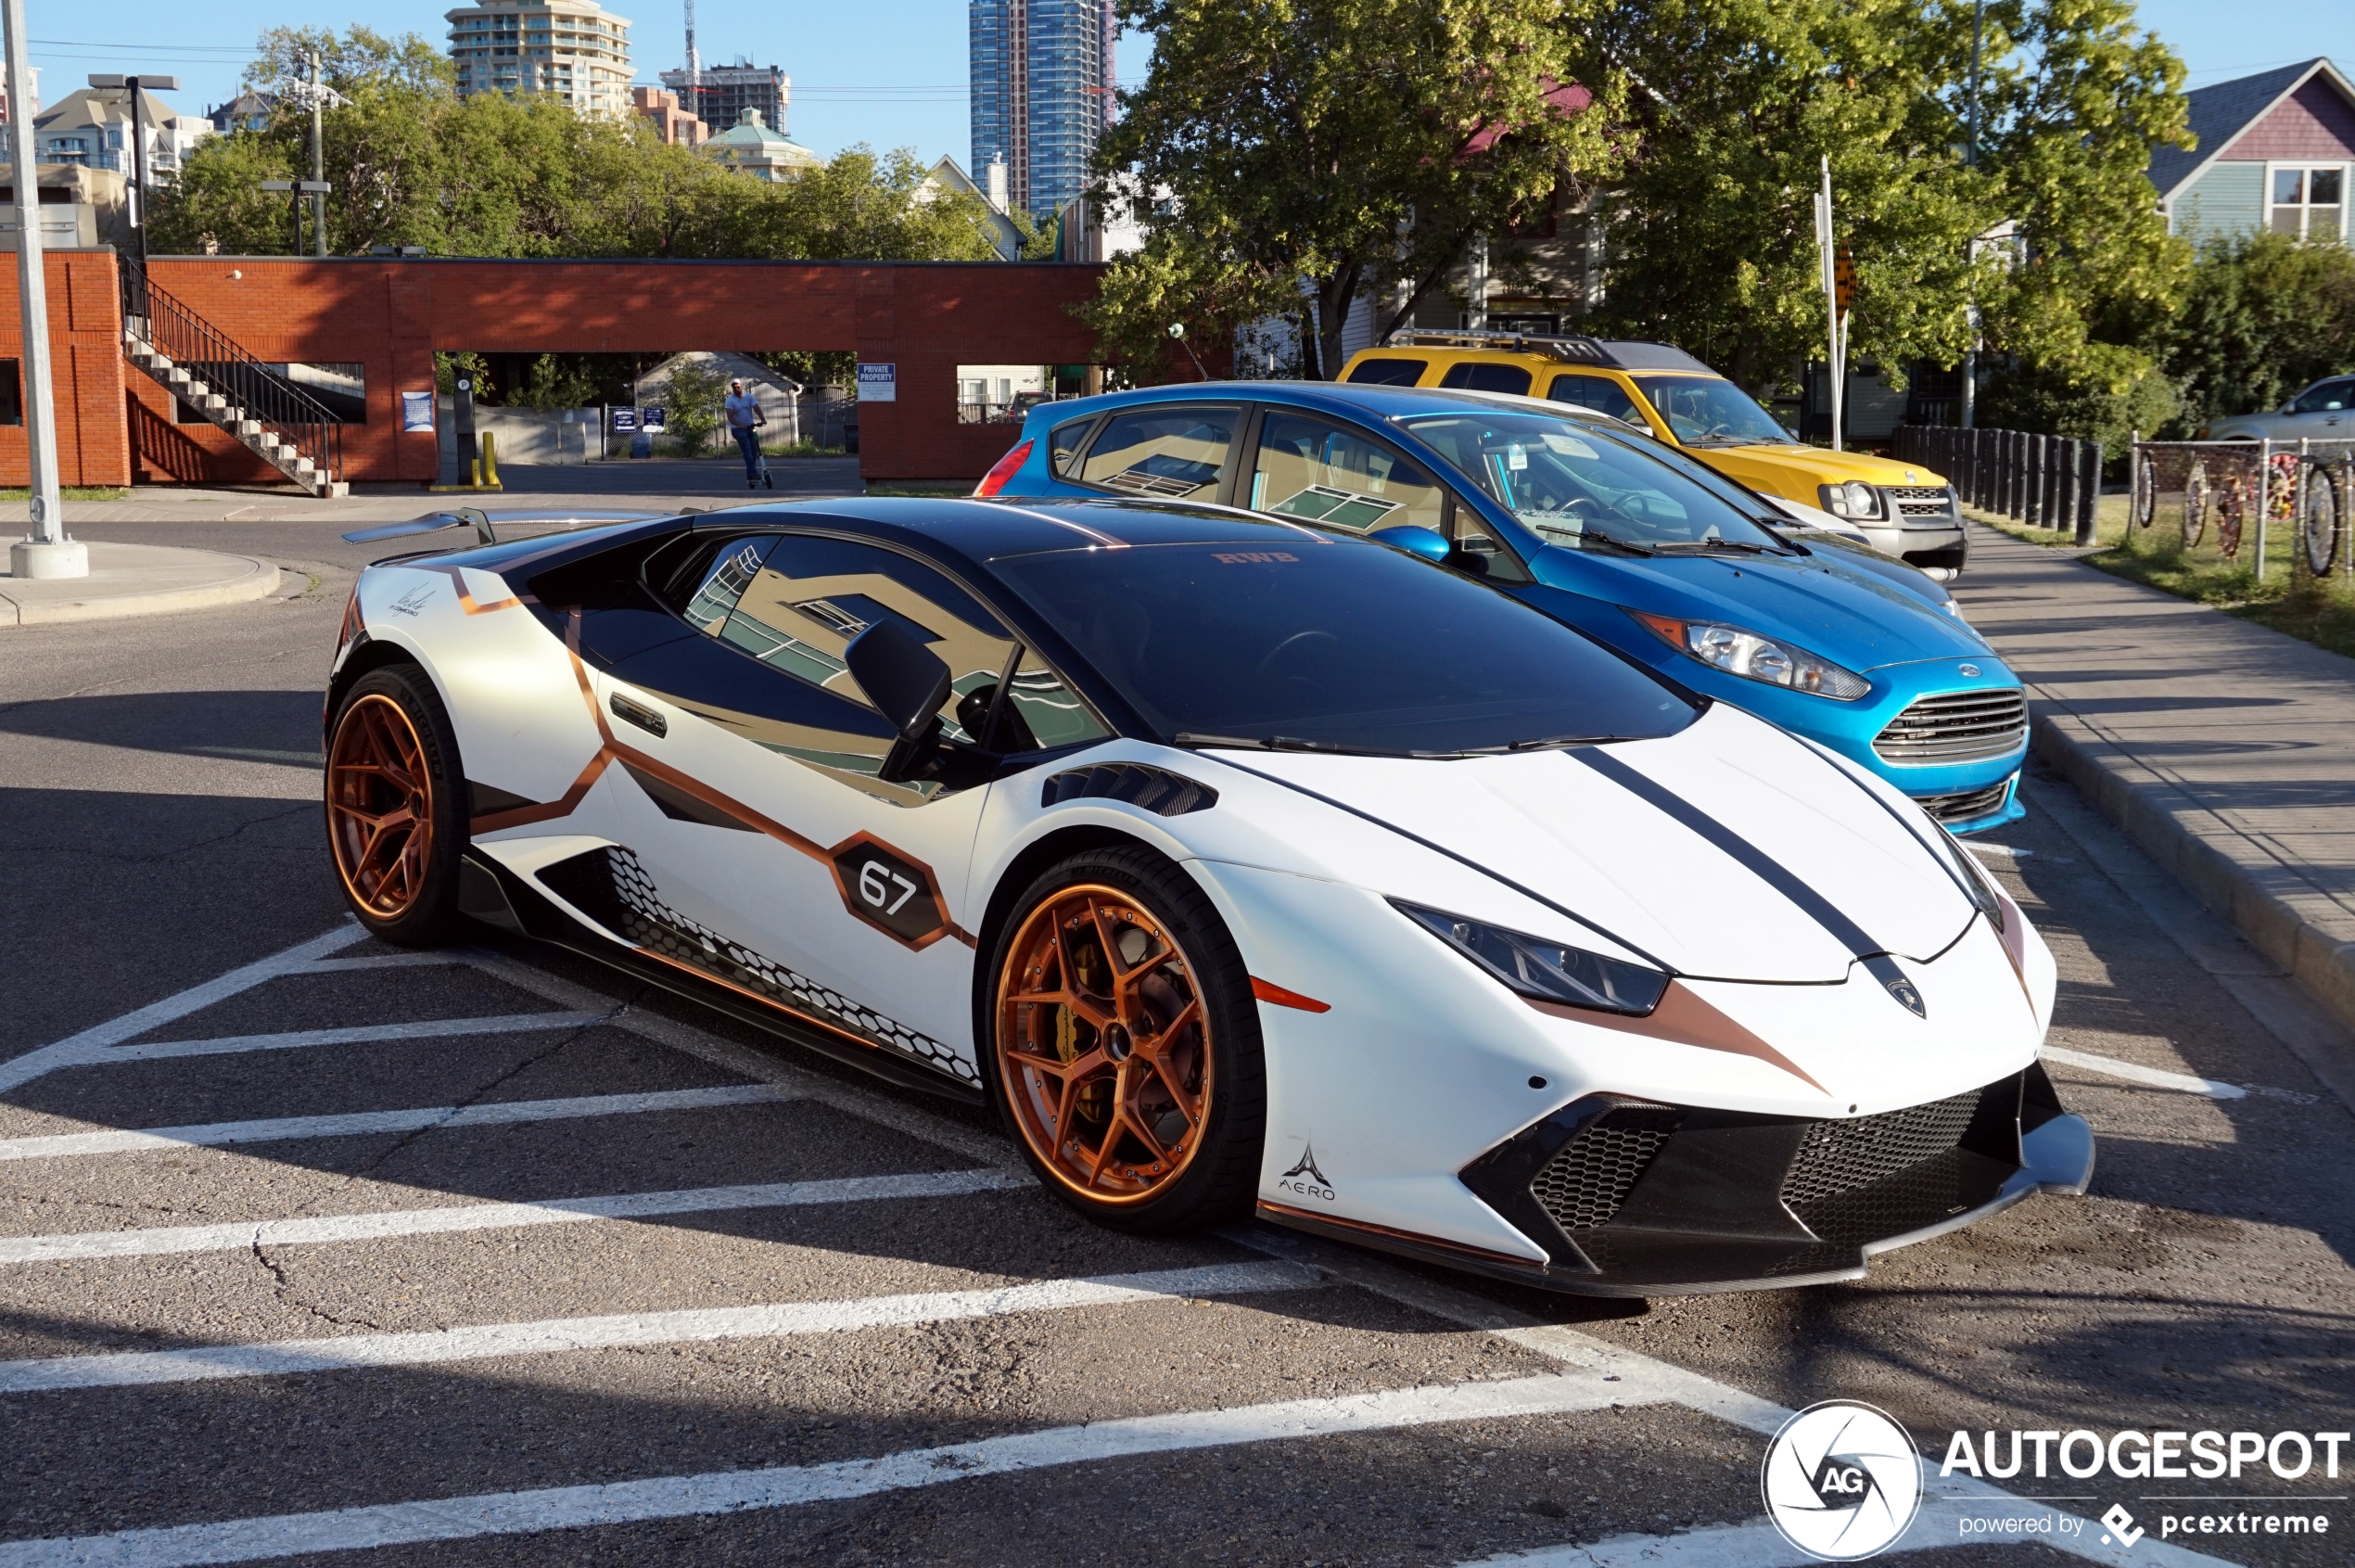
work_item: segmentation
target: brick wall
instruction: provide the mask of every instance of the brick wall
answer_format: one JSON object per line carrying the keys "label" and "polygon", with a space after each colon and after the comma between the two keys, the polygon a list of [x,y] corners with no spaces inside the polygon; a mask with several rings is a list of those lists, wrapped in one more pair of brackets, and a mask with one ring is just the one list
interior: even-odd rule
{"label": "brick wall", "polygon": [[[433,387],[433,351],[670,353],[687,350],[856,351],[862,361],[896,363],[897,402],[861,407],[861,473],[870,479],[966,479],[979,475],[1012,443],[1013,427],[956,424],[954,373],[959,363],[1087,363],[1095,356],[1093,335],[1070,311],[1094,295],[1101,267],[1062,264],[220,258],[156,258],[153,279],[260,359],[361,363],[366,369],[367,423],[344,427],[344,457],[351,479],[428,481],[437,470],[435,438],[399,430],[399,392]],[[151,478],[267,478],[274,473],[215,429],[170,424],[170,397],[133,371],[141,468]],[[125,407],[119,379],[113,407]]]}
{"label": "brick wall", "polygon": [[[104,249],[44,253],[60,483],[69,486],[121,486],[131,482],[131,462],[125,416],[125,365],[121,348],[120,303],[113,251]],[[0,357],[22,362],[22,336],[15,256],[6,257],[6,286],[0,286]],[[31,481],[25,426],[0,426],[0,485],[23,486]]]}

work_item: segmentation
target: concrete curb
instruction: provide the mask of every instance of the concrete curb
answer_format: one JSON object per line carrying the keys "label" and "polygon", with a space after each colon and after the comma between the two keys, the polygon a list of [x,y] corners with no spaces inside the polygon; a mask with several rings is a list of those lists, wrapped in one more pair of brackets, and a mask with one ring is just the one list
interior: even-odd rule
{"label": "concrete curb", "polygon": [[272,563],[244,556],[175,547],[91,544],[92,574],[83,579],[19,580],[0,576],[0,628],[37,626],[179,613],[261,600],[278,592],[280,569]]}
{"label": "concrete curb", "polygon": [[2355,920],[2312,905],[2329,905],[2328,899],[2284,897],[2284,891],[2315,893],[2296,869],[2179,786],[2151,771],[2137,759],[2053,699],[2041,697],[2032,730],[2034,749],[2063,774],[2081,795],[2213,909],[2225,915],[2250,943],[2278,964],[2340,1021],[2355,1029]]}

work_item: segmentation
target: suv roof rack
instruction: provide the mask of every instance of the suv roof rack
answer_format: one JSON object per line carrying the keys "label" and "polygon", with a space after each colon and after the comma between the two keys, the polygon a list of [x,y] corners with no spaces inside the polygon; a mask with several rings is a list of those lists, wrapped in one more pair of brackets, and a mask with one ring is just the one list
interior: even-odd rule
{"label": "suv roof rack", "polygon": [[1505,349],[1548,353],[1566,362],[1617,366],[1619,362],[1603,341],[1585,336],[1532,334],[1478,329],[1451,330],[1404,328],[1393,332],[1385,341],[1385,347],[1419,346]]}

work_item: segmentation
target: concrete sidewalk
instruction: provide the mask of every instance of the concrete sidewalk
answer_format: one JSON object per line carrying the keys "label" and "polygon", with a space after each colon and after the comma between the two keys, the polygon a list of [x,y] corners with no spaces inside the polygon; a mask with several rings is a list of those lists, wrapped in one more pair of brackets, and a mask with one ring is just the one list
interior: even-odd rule
{"label": "concrete sidewalk", "polygon": [[82,578],[19,580],[0,572],[0,628],[150,616],[216,607],[261,599],[278,591],[280,569],[271,562],[236,555],[166,546],[89,542],[89,574]]}
{"label": "concrete sidewalk", "polygon": [[1969,617],[2028,684],[2037,750],[2093,802],[2341,1020],[2355,1027],[2355,662],[2247,621],[2104,573],[2058,553],[1979,526],[1971,542],[1971,567],[1953,588]]}

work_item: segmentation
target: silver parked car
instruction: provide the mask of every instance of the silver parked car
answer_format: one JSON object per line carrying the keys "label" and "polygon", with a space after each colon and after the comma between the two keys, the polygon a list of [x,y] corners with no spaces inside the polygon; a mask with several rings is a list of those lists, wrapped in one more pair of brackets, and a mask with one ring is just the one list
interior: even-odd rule
{"label": "silver parked car", "polygon": [[2199,439],[2216,440],[2271,439],[2294,442],[2303,437],[2317,440],[2355,440],[2355,376],[2339,376],[2316,382],[2277,409],[2216,420],[2199,432]]}

